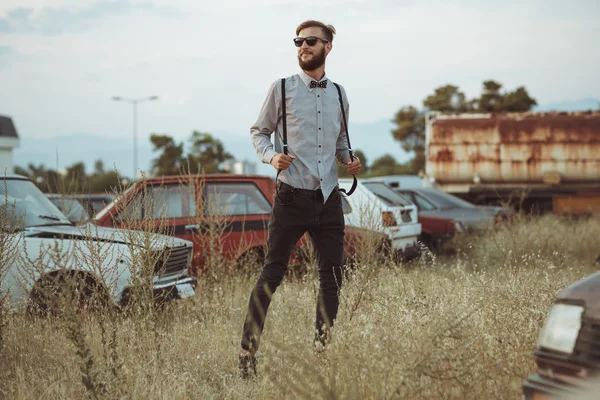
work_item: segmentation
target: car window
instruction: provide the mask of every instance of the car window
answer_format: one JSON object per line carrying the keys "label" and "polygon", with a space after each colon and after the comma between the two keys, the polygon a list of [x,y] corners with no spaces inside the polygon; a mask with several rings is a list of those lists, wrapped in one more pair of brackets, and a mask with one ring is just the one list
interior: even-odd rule
{"label": "car window", "polygon": [[447,193],[438,190],[432,189],[427,189],[422,192],[431,202],[436,204],[440,208],[444,209],[457,208],[474,208],[474,205],[457,197]]}
{"label": "car window", "polygon": [[384,183],[382,182],[364,182],[363,185],[370,191],[382,200],[386,205],[391,206],[406,206],[411,205],[410,201],[400,194],[396,192]]}
{"label": "car window", "polygon": [[138,192],[121,213],[120,219],[123,221],[131,220],[154,219],[187,218],[196,216],[195,185],[186,183],[178,184],[154,185]]}
{"label": "car window", "polygon": [[10,225],[11,229],[18,229],[37,226],[60,225],[72,225],[67,218],[41,191],[30,180],[11,179],[6,180],[0,180],[0,218],[9,222],[9,224],[3,224],[3,229]]}
{"label": "car window", "polygon": [[85,208],[81,204],[80,202],[74,199],[54,197],[50,199],[52,203],[56,205],[70,221],[77,223],[85,221],[89,219],[89,215]]}
{"label": "car window", "polygon": [[205,199],[204,214],[208,216],[240,215],[259,214],[269,214],[271,210],[271,205],[256,185],[250,182],[245,182],[241,183],[205,183]]}
{"label": "car window", "polygon": [[348,214],[352,212],[352,209],[349,203],[344,196],[341,196],[343,213],[346,214]]}
{"label": "car window", "polygon": [[418,209],[422,211],[426,211],[435,210],[437,207],[429,201],[423,197],[418,194],[416,194],[412,193],[412,197]]}

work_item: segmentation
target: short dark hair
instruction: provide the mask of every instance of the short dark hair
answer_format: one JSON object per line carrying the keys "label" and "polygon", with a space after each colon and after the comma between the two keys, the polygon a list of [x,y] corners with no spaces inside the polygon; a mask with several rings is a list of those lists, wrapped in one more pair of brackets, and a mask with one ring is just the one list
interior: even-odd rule
{"label": "short dark hair", "polygon": [[308,20],[303,22],[297,27],[296,31],[296,35],[298,35],[300,31],[306,28],[313,27],[320,27],[323,32],[324,38],[331,42],[333,41],[333,38],[336,33],[335,28],[331,25],[327,25],[322,22],[314,20]]}

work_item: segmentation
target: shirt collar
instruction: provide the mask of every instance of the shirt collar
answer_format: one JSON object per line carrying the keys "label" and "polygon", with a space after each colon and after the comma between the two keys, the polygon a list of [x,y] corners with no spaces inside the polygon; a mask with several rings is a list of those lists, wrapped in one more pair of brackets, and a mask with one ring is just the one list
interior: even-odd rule
{"label": "shirt collar", "polygon": [[[308,89],[308,90],[312,92],[315,88],[310,88],[310,82],[314,80],[312,77],[307,74],[304,70],[300,70],[299,76]],[[323,77],[320,81],[316,82],[320,82],[328,80],[328,79],[325,73]],[[321,88],[322,90],[326,90],[326,88]]]}

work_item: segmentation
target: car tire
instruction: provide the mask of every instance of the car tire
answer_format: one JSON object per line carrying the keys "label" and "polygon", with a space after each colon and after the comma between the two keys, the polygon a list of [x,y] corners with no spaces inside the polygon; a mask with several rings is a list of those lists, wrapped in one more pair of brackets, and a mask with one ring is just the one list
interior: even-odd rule
{"label": "car tire", "polygon": [[70,309],[79,314],[86,312],[99,312],[107,309],[109,305],[109,296],[105,287],[101,284],[89,273],[78,271],[56,271],[44,275],[35,283],[30,295],[27,309],[30,314],[35,314],[39,316],[60,316]]}

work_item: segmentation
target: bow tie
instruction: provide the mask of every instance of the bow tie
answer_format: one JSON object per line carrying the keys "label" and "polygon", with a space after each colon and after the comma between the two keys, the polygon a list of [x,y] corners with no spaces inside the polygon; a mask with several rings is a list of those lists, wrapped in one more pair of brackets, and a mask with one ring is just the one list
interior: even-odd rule
{"label": "bow tie", "polygon": [[309,85],[310,88],[320,87],[321,88],[326,88],[327,86],[327,80],[321,81],[319,82],[312,80]]}

